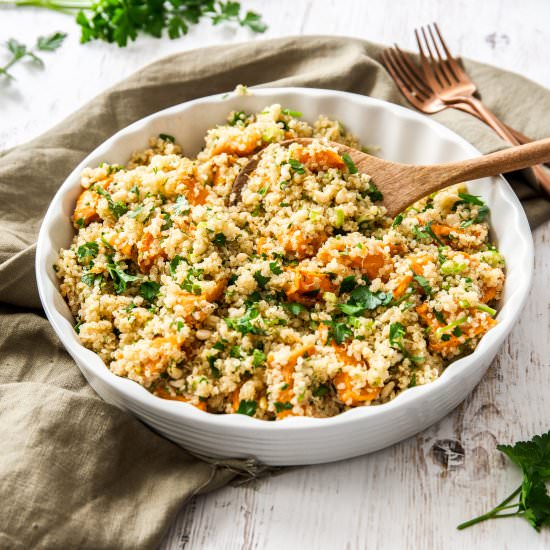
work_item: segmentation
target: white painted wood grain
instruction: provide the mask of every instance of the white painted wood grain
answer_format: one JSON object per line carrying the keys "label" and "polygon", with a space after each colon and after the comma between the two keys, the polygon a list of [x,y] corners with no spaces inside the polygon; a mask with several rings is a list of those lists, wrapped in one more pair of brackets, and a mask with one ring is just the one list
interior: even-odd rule
{"label": "white painted wood grain", "polygon": [[[539,535],[523,520],[494,521],[457,533],[456,524],[489,509],[514,489],[520,476],[495,449],[496,442],[511,442],[550,428],[550,223],[535,232],[536,258],[534,287],[523,315],[490,370],[470,398],[444,420],[415,437],[378,453],[341,463],[297,469],[241,487],[230,487],[196,499],[184,509],[161,546],[163,550],[202,549],[208,550],[383,549],[550,549],[550,530]],[[547,53],[550,40],[550,3],[545,0],[408,0],[242,0],[245,6],[261,12],[270,26],[265,38],[294,34],[340,34],[414,47],[412,28],[436,20],[441,24],[454,52],[514,70],[550,87],[550,66]],[[105,44],[78,45],[78,28],[66,16],[33,10],[22,12],[0,10],[0,42],[12,36],[30,43],[39,35],[62,29],[71,34],[61,51],[46,57],[47,71],[16,68],[17,83],[0,84],[0,149],[21,143],[44,131],[103,90],[144,65],[167,54],[201,46],[257,39],[244,29],[199,27],[178,41],[143,39],[122,51]],[[438,445],[445,448],[446,440],[461,442],[465,454],[453,453],[446,468],[433,452]]]}

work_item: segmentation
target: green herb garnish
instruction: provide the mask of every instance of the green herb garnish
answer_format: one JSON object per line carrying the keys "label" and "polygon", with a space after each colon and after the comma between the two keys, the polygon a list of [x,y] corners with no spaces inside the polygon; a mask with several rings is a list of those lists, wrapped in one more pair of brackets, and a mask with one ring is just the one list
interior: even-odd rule
{"label": "green herb garnish", "polygon": [[341,156],[345,163],[347,167],[350,174],[355,174],[359,171],[358,170],[355,164],[348,153],[343,153]]}
{"label": "green herb garnish", "polygon": [[242,414],[250,416],[254,416],[256,412],[257,408],[257,402],[253,400],[241,400],[238,407],[237,412],[238,414]]}
{"label": "green herb garnish", "polygon": [[216,233],[212,241],[214,245],[220,246],[224,246],[227,242],[227,238],[224,233]]}
{"label": "green herb garnish", "polygon": [[[13,75],[9,72],[14,65],[25,58],[31,59],[34,63],[43,68],[44,64],[43,60],[37,55],[37,52],[52,52],[56,50],[61,46],[67,35],[66,33],[56,32],[48,36],[42,36],[38,38],[33,48],[29,48],[25,45],[12,38],[6,42],[6,47],[11,56],[11,58],[4,66],[0,67],[0,74],[10,79],[14,79]],[[20,0],[22,4],[24,0]]]}
{"label": "green herb garnish", "polygon": [[99,251],[99,247],[98,243],[94,242],[88,242],[83,245],[79,246],[77,250],[77,254],[78,260],[82,262],[87,258],[92,259],[96,257]]}
{"label": "green herb garnish", "polygon": [[160,284],[152,281],[147,281],[140,284],[139,291],[139,295],[149,302],[153,302],[156,298],[159,292]]}
{"label": "green herb garnish", "polygon": [[521,441],[512,446],[508,445],[498,445],[497,449],[503,453],[522,470],[523,476],[522,484],[498,505],[487,513],[459,525],[457,529],[463,529],[484,521],[490,519],[509,517],[521,517],[525,519],[538,531],[544,526],[550,525],[550,497],[545,483],[550,480],[550,432],[535,436],[529,441]]}
{"label": "green herb garnish", "polygon": [[279,413],[286,410],[290,410],[293,408],[293,404],[289,402],[274,402],[275,410],[276,408],[277,413]]}
{"label": "green herb garnish", "polygon": [[380,291],[376,292],[372,292],[365,286],[358,286],[350,294],[350,298],[348,302],[344,304],[339,304],[339,308],[347,315],[351,315],[356,316],[361,314],[366,310],[373,310],[380,306],[386,306],[391,302],[393,295],[391,291],[386,292]]}

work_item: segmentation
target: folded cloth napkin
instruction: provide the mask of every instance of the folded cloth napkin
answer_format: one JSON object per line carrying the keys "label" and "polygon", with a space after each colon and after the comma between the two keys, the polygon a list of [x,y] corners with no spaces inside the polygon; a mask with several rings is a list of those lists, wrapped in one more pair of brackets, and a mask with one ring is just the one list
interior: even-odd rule
{"label": "folded cloth napkin", "polygon": [[[102,401],[89,387],[51,329],[41,309],[34,278],[34,245],[40,222],[51,197],[73,168],[93,149],[118,130],[151,113],[196,97],[232,90],[237,84],[269,86],[306,86],[346,90],[407,105],[378,60],[381,46],[360,40],[337,37],[299,37],[217,47],[174,55],[152,64],[101,95],[53,129],[33,141],[0,154],[0,503],[0,549],[58,548],[131,549],[156,547],[181,506],[195,493],[209,491],[229,481],[240,464],[202,461],[152,432],[133,417]],[[477,84],[485,102],[505,122],[535,139],[550,135],[550,91],[513,73],[465,60],[466,70]],[[459,111],[448,110],[433,116],[486,153],[506,146],[480,121]],[[531,182],[520,174],[512,181],[533,227],[550,217],[550,205]]]}

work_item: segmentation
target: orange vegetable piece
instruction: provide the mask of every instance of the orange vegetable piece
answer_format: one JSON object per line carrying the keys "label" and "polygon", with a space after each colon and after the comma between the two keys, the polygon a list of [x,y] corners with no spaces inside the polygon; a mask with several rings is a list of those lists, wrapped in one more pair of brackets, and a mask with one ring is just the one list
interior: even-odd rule
{"label": "orange vegetable piece", "polygon": [[145,230],[141,238],[137,243],[137,252],[138,250],[137,261],[142,272],[147,272],[157,260],[159,257],[166,257],[166,253],[162,249],[158,240],[147,230]]}
{"label": "orange vegetable piece", "polygon": [[483,294],[481,299],[483,303],[487,303],[494,299],[496,296],[496,291],[497,293],[496,287],[486,287],[484,290]]}
{"label": "orange vegetable piece", "polygon": [[340,155],[334,151],[328,149],[322,150],[315,150],[313,151],[309,148],[300,147],[292,151],[292,157],[308,167],[311,171],[320,170],[325,170],[329,168],[343,168],[345,163]]}
{"label": "orange vegetable piece", "polygon": [[324,273],[311,271],[303,268],[287,268],[294,273],[292,282],[286,290],[287,298],[291,301],[303,303],[311,303],[315,298],[306,295],[308,292],[319,291],[319,293],[334,291],[336,287],[330,279],[328,275]]}
{"label": "orange vegetable piece", "polygon": [[348,254],[341,254],[337,257],[339,263],[354,268],[359,269],[371,279],[378,277],[381,270],[386,264],[383,250],[379,247],[374,247],[370,250],[365,247],[361,248],[354,246],[348,248],[343,240],[337,239],[333,239],[319,250],[317,256],[319,260],[327,264],[334,258],[333,251],[342,252],[346,251]]}
{"label": "orange vegetable piece", "polygon": [[[207,313],[200,309],[201,302],[213,302],[220,298],[225,288],[227,280],[221,278],[211,290],[208,290],[198,295],[187,292],[181,292],[178,296],[177,301],[177,305],[181,306],[183,310],[183,316],[188,323],[201,321],[206,317]],[[197,315],[192,314],[197,313]]]}
{"label": "orange vegetable piece", "polygon": [[309,239],[304,235],[300,229],[295,229],[295,230],[278,236],[278,240],[279,242],[287,253],[294,254],[298,259],[302,259],[311,256],[315,255],[320,246],[325,242],[327,238],[326,234],[322,232]]}
{"label": "orange vegetable piece", "polygon": [[399,298],[404,295],[409,285],[412,281],[412,276],[410,275],[406,275],[401,278],[401,279],[397,286],[393,291],[393,295],[395,299]]}
{"label": "orange vegetable piece", "polygon": [[[357,406],[366,402],[370,402],[378,397],[381,391],[381,388],[372,388],[368,385],[358,390],[353,388],[352,384],[352,380],[348,373],[343,371],[334,377],[333,381],[337,390],[338,396],[341,401],[347,404],[351,399],[351,406]],[[342,384],[344,384],[344,388],[338,387]]]}
{"label": "orange vegetable piece", "polygon": [[90,189],[85,189],[80,195],[77,200],[75,209],[72,218],[75,227],[86,226],[93,222],[102,220],[101,219],[97,210],[100,195],[98,193]]}

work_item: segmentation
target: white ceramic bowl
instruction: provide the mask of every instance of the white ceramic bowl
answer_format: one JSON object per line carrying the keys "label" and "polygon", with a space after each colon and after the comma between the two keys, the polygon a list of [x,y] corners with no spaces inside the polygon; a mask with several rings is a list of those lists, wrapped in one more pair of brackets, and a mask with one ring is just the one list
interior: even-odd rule
{"label": "white ceramic bowl", "polygon": [[343,459],[378,450],[410,436],[436,422],[458,405],[479,382],[518,317],[530,288],[533,264],[533,243],[527,220],[518,199],[503,178],[483,179],[470,184],[471,192],[482,196],[491,208],[493,236],[507,261],[507,278],[497,326],[484,336],[474,353],[451,364],[438,380],[428,385],[408,389],[391,402],[378,406],[356,408],[327,419],[292,417],[276,422],[268,422],[241,415],[216,415],[203,412],[188,404],[157,398],[136,383],[113,375],[96,354],[82,346],[73,328],[74,321],[60,293],[52,266],[60,248],[69,246],[74,233],[70,219],[78,193],[80,174],[83,168],[104,162],[125,164],[133,151],[146,148],[148,137],[162,133],[174,135],[187,154],[195,154],[201,147],[206,129],[224,121],[229,111],[235,109],[255,112],[272,103],[301,111],[305,120],[312,122],[320,113],[339,120],[366,145],[379,144],[381,157],[396,161],[421,164],[456,160],[479,155],[477,150],[456,134],[426,117],[386,102],[345,92],[300,88],[254,89],[251,96],[217,95],[177,105],[138,121],[114,135],[84,159],[61,186],[48,209],[39,234],[36,258],[36,270],[39,292],[45,311],[57,334],[95,391],[108,402],[132,412],[160,433],[194,452],[214,457],[253,457],[270,465],[293,465],[321,463]]}

